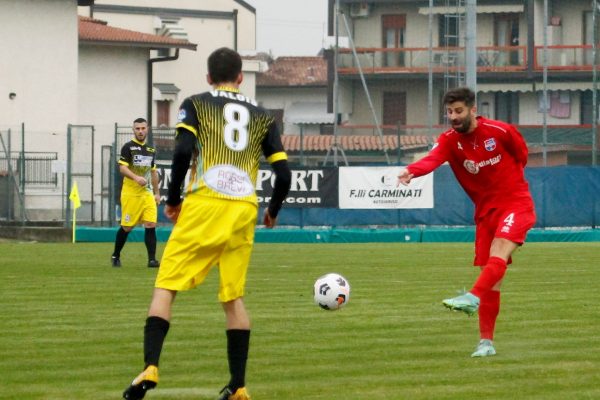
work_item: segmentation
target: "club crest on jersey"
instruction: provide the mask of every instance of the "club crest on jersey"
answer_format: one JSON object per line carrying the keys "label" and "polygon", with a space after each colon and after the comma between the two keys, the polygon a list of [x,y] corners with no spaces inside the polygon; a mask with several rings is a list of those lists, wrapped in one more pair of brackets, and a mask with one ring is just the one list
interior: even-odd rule
{"label": "club crest on jersey", "polygon": [[182,122],[186,117],[186,113],[185,109],[179,109],[178,116],[178,122]]}
{"label": "club crest on jersey", "polygon": [[484,146],[487,151],[493,151],[496,147],[496,142],[494,138],[489,138],[484,141]]}

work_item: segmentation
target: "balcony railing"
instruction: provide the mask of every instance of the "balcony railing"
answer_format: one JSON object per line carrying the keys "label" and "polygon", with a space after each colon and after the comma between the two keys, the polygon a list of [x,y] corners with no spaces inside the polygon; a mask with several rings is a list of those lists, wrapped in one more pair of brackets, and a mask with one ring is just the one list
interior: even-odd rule
{"label": "balcony railing", "polygon": [[[556,45],[554,46],[547,46],[547,65],[549,70],[567,70],[572,71],[585,70],[592,70],[594,63],[592,45]],[[544,46],[536,46],[534,54],[534,69],[539,70],[543,70],[544,56]],[[596,53],[596,65],[600,65],[600,48]]]}
{"label": "balcony railing", "polygon": [[[429,69],[429,48],[359,48],[356,49],[358,61],[364,73],[426,73]],[[478,71],[518,71],[527,69],[526,46],[487,46],[477,48],[477,61]],[[459,47],[445,48],[432,48],[432,63],[433,71],[437,73],[451,71],[464,70],[465,60],[465,49]],[[338,72],[344,74],[353,74],[358,73],[358,63],[350,49],[340,49],[338,60]]]}
{"label": "balcony railing", "polygon": [[[364,73],[369,74],[402,73],[427,73],[429,69],[429,48],[356,48],[357,58],[350,49],[340,49],[338,59],[338,72],[342,74],[358,74],[358,62]],[[477,72],[510,72],[527,70],[528,64],[526,46],[486,46],[477,48]],[[592,45],[561,45],[559,46],[547,46],[547,65],[549,70],[586,71],[592,70],[594,63]],[[432,49],[432,69],[434,73],[454,72],[465,69],[465,49],[460,47],[446,48],[439,47]],[[533,70],[543,70],[543,46],[535,46],[534,51]],[[596,65],[600,65],[600,47],[596,55]]]}

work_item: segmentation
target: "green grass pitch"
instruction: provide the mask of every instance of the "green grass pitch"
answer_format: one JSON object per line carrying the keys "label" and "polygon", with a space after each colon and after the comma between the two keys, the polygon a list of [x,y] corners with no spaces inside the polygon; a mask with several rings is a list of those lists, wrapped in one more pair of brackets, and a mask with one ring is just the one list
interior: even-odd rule
{"label": "green grass pitch", "polygon": [[[294,399],[305,400],[330,399],[360,400],[379,399],[441,400],[520,399],[600,399],[600,243],[528,243],[516,253],[503,285],[503,299],[495,342],[498,356],[481,359],[469,358],[478,340],[477,318],[447,311],[440,302],[473,282],[477,271],[471,267],[472,244],[256,244],[249,274],[246,301],[253,323],[247,383],[254,400]],[[0,399],[119,399],[122,391],[142,368],[142,331],[156,271],[147,268],[143,243],[127,243],[122,256],[123,268],[115,269],[108,264],[113,244],[53,244],[0,242],[1,327],[0,332]],[[146,399],[213,399],[228,379],[223,313],[216,299],[217,275],[214,269],[202,287],[180,294],[175,303],[172,324],[162,353],[159,386],[147,394]],[[313,280],[326,272],[341,272],[352,285],[351,301],[343,310],[331,312],[322,310],[311,301]]]}

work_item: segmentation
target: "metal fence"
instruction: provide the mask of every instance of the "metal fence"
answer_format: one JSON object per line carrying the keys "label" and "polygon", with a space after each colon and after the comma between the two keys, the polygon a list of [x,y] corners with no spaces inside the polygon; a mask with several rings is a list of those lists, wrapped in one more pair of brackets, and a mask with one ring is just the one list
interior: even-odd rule
{"label": "metal fence", "polygon": [[25,188],[57,188],[59,183],[58,176],[53,165],[58,161],[58,152],[38,152],[26,151],[16,152],[10,151],[10,142],[9,138],[10,132],[0,132],[0,220],[9,221],[20,221],[24,223],[29,219],[25,203]]}
{"label": "metal fence", "polygon": [[[117,163],[121,147],[133,137],[132,127],[115,125],[112,143],[95,146],[94,141],[94,127],[69,125],[69,132],[67,162],[58,152],[36,152],[25,149],[18,137],[25,137],[25,129],[13,136],[12,149],[22,151],[11,151],[10,134],[0,130],[0,221],[68,221],[70,214],[68,196],[70,188],[69,182],[77,181],[82,205],[77,214],[78,222],[113,226],[119,222],[119,201],[122,178],[118,171]],[[436,136],[429,135],[427,127],[387,126],[382,127],[384,141],[360,141],[357,137],[377,136],[374,127],[366,125],[340,128],[337,145],[346,153],[350,165],[381,165],[389,162],[394,165],[403,165],[429,148]],[[555,165],[591,165],[594,141],[592,127],[587,125],[569,126],[548,126],[545,139],[542,126],[517,126],[530,146],[530,166],[541,166],[542,148],[551,153],[547,160],[556,161]],[[330,147],[323,145],[325,139],[331,139],[333,135],[309,135],[297,141],[288,140],[294,135],[283,136],[291,166],[296,167],[324,166]],[[148,141],[156,148],[161,178],[161,191],[166,188],[167,179],[162,175],[167,174],[175,142],[175,127],[151,130]],[[46,193],[54,199],[53,209],[39,206],[40,193]],[[100,152],[100,170],[94,169],[94,152]],[[381,146],[387,146],[387,161]],[[37,200],[37,205],[32,206],[31,199]]]}
{"label": "metal fence", "polygon": [[[71,193],[74,182],[77,182],[78,191],[81,203],[81,208],[76,212],[78,213],[77,220],[82,221],[95,223],[96,217],[95,213],[96,203],[94,182],[95,176],[94,159],[95,141],[94,143],[95,131],[94,126],[88,125],[73,125],[69,124],[67,130],[67,188],[66,193]],[[66,201],[66,223],[67,227],[71,221],[71,201]]]}
{"label": "metal fence", "polygon": [[57,173],[53,173],[52,163],[58,159],[58,154],[55,152],[27,152],[21,153],[11,152],[7,158],[5,154],[0,154],[0,171],[7,173],[11,169],[15,175],[18,182],[22,185],[30,185],[57,186],[58,182]]}

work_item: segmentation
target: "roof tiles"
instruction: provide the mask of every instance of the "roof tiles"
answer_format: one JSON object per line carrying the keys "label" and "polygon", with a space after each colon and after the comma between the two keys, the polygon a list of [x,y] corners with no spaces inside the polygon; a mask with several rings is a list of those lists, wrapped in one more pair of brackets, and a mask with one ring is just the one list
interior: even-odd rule
{"label": "roof tiles", "polygon": [[274,86],[278,87],[319,86],[327,86],[327,61],[322,57],[279,57],[270,63],[268,71],[257,74],[257,87],[270,87]]}
{"label": "roof tiles", "polygon": [[[395,135],[385,135],[381,137],[369,135],[341,135],[337,137],[337,144],[346,151],[373,151],[394,150],[398,148],[398,137]],[[282,135],[281,138],[285,149],[290,152],[296,152],[301,150],[308,151],[328,151],[336,141],[333,135],[315,135],[305,136],[301,139],[300,135]],[[430,140],[429,136],[415,135],[406,135],[400,137],[400,143],[403,150],[428,147]]]}
{"label": "roof tiles", "polygon": [[115,27],[108,26],[107,22],[95,19],[89,17],[79,16],[79,40],[85,42],[97,42],[127,45],[137,45],[141,47],[158,48],[185,48],[195,50],[197,45],[186,40],[176,39],[166,36],[162,36],[133,31]]}

